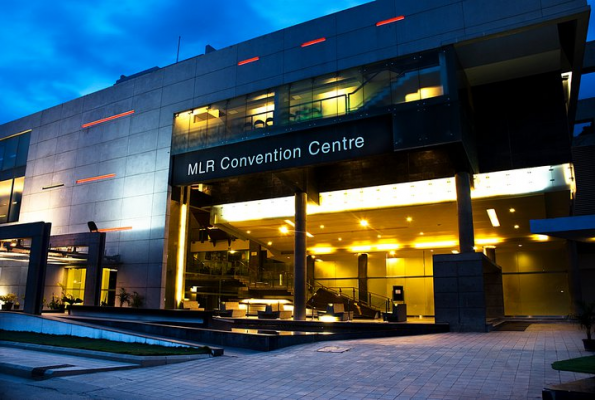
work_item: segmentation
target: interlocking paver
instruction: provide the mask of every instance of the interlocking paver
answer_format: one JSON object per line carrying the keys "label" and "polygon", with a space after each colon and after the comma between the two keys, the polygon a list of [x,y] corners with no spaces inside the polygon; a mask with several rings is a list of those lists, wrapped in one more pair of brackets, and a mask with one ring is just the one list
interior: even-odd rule
{"label": "interlocking paver", "polygon": [[[315,343],[287,348],[268,353],[248,353],[156,367],[122,371],[107,372],[53,379],[49,381],[22,381],[19,394],[36,393],[44,388],[79,398],[142,398],[146,400],[164,398],[230,399],[414,399],[462,399],[466,398],[513,399],[540,398],[544,386],[583,378],[589,375],[555,371],[551,367],[552,361],[586,355],[582,348],[582,333],[572,325],[558,323],[554,324],[532,324],[526,332],[452,333],[418,336]],[[317,350],[331,346],[350,350],[342,352],[321,352]],[[28,354],[27,362],[34,362],[36,355]],[[19,378],[2,377],[2,380]]]}

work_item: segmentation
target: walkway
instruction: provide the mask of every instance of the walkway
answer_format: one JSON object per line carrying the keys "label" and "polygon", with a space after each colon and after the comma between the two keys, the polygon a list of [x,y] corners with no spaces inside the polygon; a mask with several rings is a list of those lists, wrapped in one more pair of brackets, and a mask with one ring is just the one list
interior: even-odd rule
{"label": "walkway", "polygon": [[156,367],[105,372],[36,381],[0,374],[1,399],[45,398],[60,399],[175,399],[390,399],[466,399],[539,399],[544,386],[585,378],[589,375],[555,371],[550,367],[553,361],[587,355],[582,346],[582,333],[573,324],[532,324],[525,332],[450,333],[419,336],[312,343],[265,353],[225,351],[225,356]]}

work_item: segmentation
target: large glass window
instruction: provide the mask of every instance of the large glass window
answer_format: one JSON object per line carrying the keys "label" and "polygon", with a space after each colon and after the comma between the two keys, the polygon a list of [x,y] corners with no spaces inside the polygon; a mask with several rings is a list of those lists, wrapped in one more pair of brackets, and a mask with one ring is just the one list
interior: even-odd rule
{"label": "large glass window", "polygon": [[423,100],[444,95],[445,87],[443,80],[445,74],[438,53],[398,60],[390,60],[375,64],[341,71],[242,96],[222,102],[208,105],[177,114],[174,121],[173,150],[174,154],[236,142],[273,133],[293,124],[306,123],[313,120],[338,117],[351,113],[356,113],[403,103]]}
{"label": "large glass window", "polygon": [[30,139],[30,133],[27,132],[22,134],[5,139],[0,140],[0,224],[4,223],[15,222],[19,221],[19,216],[24,185],[24,168],[26,165]]}

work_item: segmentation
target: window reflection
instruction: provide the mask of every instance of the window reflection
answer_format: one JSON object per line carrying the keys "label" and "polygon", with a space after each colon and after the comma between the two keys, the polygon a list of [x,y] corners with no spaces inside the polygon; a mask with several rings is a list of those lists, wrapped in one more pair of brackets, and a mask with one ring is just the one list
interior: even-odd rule
{"label": "window reflection", "polygon": [[444,82],[445,71],[438,53],[413,57],[402,60],[392,60],[342,71],[296,82],[283,86],[212,104],[177,114],[174,123],[173,152],[177,153],[211,147],[266,135],[275,129],[320,119],[338,117],[348,114],[442,96],[446,92]]}

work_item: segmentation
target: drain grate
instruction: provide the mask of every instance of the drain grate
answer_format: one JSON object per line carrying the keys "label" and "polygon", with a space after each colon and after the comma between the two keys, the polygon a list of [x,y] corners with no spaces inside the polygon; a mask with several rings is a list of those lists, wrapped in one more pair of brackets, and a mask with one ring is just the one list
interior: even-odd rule
{"label": "drain grate", "polygon": [[326,346],[328,347],[324,347],[317,350],[317,352],[336,353],[343,353],[350,350],[350,348],[345,348],[333,346]]}

